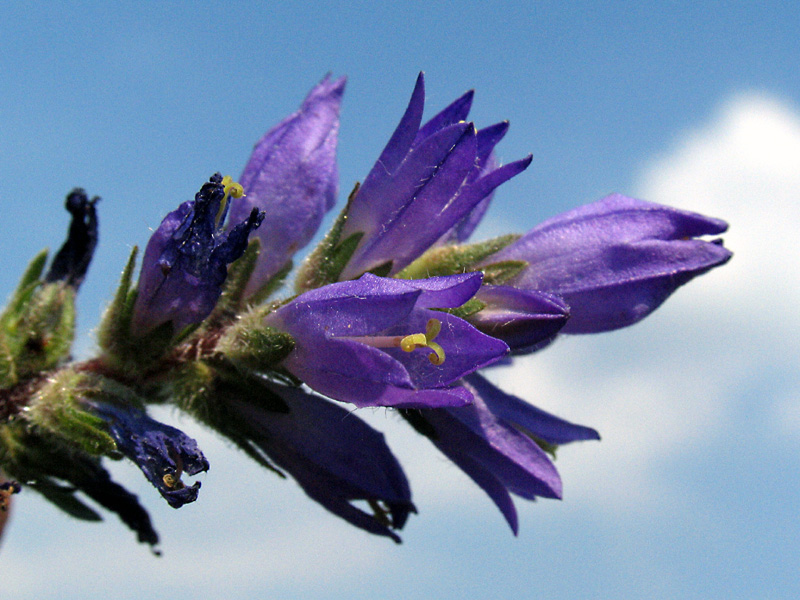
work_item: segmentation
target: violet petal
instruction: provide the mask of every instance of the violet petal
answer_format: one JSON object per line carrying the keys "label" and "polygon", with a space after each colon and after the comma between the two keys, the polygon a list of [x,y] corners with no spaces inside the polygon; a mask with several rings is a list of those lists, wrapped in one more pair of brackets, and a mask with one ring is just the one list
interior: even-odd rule
{"label": "violet petal", "polygon": [[295,252],[306,245],[316,232],[324,215],[334,204],[338,188],[338,176],[336,154],[340,107],[345,85],[345,78],[333,80],[327,77],[308,94],[299,110],[288,117],[268,132],[256,145],[239,181],[246,195],[231,208],[232,221],[242,221],[255,208],[269,215],[257,234],[261,242],[261,253],[247,289],[247,293],[254,293],[282,268]]}
{"label": "violet petal", "polygon": [[721,234],[728,228],[726,223],[697,214],[612,194],[597,202],[560,215],[543,223],[491,258],[491,262],[506,260],[520,260],[528,262],[527,268],[509,284],[519,288],[551,293],[562,297],[570,307],[571,317],[563,331],[567,333],[589,333],[611,330],[633,324],[653,311],[676,289],[693,278],[730,260],[731,253],[719,243],[693,239],[698,236]]}

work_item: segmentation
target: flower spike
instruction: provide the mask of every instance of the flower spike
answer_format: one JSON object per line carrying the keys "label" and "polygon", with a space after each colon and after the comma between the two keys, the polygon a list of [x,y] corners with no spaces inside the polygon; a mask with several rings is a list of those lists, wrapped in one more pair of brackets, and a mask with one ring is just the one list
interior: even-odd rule
{"label": "flower spike", "polygon": [[[298,110],[269,130],[257,143],[238,181],[215,173],[193,198],[166,215],[144,250],[138,282],[134,282],[138,250],[134,247],[99,329],[99,357],[72,361],[76,295],[98,241],[96,201],[77,188],[66,199],[72,219],[67,239],[46,271],[47,250],[33,259],[0,317],[0,523],[19,481],[77,519],[100,520],[100,514],[85,498],[116,513],[143,541],[155,546],[159,538],[136,497],[112,481],[100,458],[130,459],[173,508],[196,501],[201,483],[183,481],[210,468],[195,439],[148,416],[146,404],[171,404],[221,434],[261,466],[295,481],[319,506],[363,531],[400,542],[399,532],[415,509],[406,475],[382,436],[341,403],[394,410],[487,493],[516,535],[519,525],[514,499],[562,498],[562,480],[553,462],[559,445],[600,438],[594,429],[565,421],[503,391],[483,377],[481,370],[545,348],[562,333],[593,333],[628,326],[647,316],[681,285],[731,259],[720,238],[728,224],[716,219],[615,194],[555,217],[521,235],[513,233],[469,243],[497,188],[529,167],[531,156],[502,165],[494,151],[509,129],[507,120],[480,129],[468,120],[475,93],[468,91],[424,122],[425,80],[420,72],[404,114],[363,184],[356,184],[330,230],[292,276],[294,254],[311,240],[338,193],[336,152],[344,79],[325,78],[309,92]],[[269,299],[291,275],[296,296]]]}

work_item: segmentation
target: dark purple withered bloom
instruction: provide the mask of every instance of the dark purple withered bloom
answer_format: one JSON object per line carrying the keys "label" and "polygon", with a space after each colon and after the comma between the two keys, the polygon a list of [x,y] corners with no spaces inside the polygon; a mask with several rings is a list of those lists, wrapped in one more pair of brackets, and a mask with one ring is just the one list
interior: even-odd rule
{"label": "dark purple withered bloom", "polygon": [[697,238],[722,234],[728,227],[724,221],[615,194],[555,217],[534,228],[515,242],[491,257],[487,262],[514,260],[526,261],[527,266],[507,284],[522,289],[554,294],[564,299],[570,309],[570,318],[562,331],[566,333],[591,333],[611,330],[631,325],[651,313],[677,288],[714,267],[724,264],[733,254],[718,240],[707,241]]}
{"label": "dark purple withered bloom", "polygon": [[357,280],[333,284],[304,293],[266,317],[265,324],[291,334],[295,341],[295,348],[282,363],[285,368],[315,390],[337,400],[351,402],[357,406],[433,407],[438,406],[463,406],[471,401],[471,393],[462,386],[452,386],[463,376],[496,361],[508,352],[508,345],[480,332],[464,320],[444,312],[433,310],[459,307],[472,297],[481,285],[482,276],[479,272],[461,275],[415,280],[398,280],[366,274]]}
{"label": "dark purple withered bloom", "polygon": [[424,77],[420,74],[407,109],[390,140],[350,204],[341,236],[343,240],[357,234],[363,234],[355,251],[340,276],[341,280],[354,278],[367,271],[388,267],[385,274],[394,275],[442,238],[465,235],[458,229],[471,230],[471,213],[485,211],[485,200],[495,188],[524,170],[530,163],[531,157],[497,168],[491,157],[493,149],[507,131],[508,123],[501,123],[476,131],[474,125],[464,121],[470,110],[473,93],[468,92],[420,127],[424,104]]}
{"label": "dark purple withered bloom", "polygon": [[95,197],[90,200],[84,190],[76,187],[67,197],[65,207],[72,217],[67,239],[55,256],[51,265],[45,277],[45,282],[63,281],[77,290],[84,279],[95,250],[98,240],[98,223],[96,207],[99,198]]}
{"label": "dark purple withered bloom", "polygon": [[580,440],[599,439],[599,435],[594,429],[570,423],[543,411],[514,396],[504,393],[478,374],[471,374],[462,383],[473,394],[473,403],[467,407],[414,410],[403,411],[403,416],[421,433],[425,435],[454,463],[488,494],[498,507],[514,533],[518,531],[517,514],[510,493],[533,501],[536,497],[561,498],[562,490],[561,480],[552,462],[539,444],[559,445]]}
{"label": "dark purple withered bloom", "polygon": [[333,80],[326,76],[308,95],[299,110],[285,119],[264,135],[256,145],[239,181],[245,191],[245,197],[231,208],[231,217],[234,222],[243,221],[254,208],[266,212],[268,217],[256,233],[261,242],[261,253],[247,289],[248,294],[253,293],[265,284],[289,261],[296,251],[305,246],[316,232],[325,213],[332,208],[336,198],[338,183],[336,153],[340,106],[345,86],[345,78]]}
{"label": "dark purple withered bloom", "polygon": [[247,247],[248,237],[261,223],[265,214],[254,207],[245,219],[237,223],[227,231],[223,228],[228,209],[230,192],[235,185],[216,174],[197,193],[194,201],[187,201],[167,215],[151,237],[145,250],[132,321],[132,330],[135,335],[143,335],[157,327],[171,322],[173,332],[177,333],[186,327],[200,322],[210,314],[218,301],[227,273],[227,265],[241,256]]}
{"label": "dark purple withered bloom", "polygon": [[146,477],[150,481],[173,508],[178,508],[197,499],[200,484],[198,480],[191,486],[186,486],[181,479],[183,474],[194,475],[208,470],[209,464],[197,445],[196,441],[179,430],[151,419],[145,412],[135,407],[118,405],[110,402],[86,401],[92,412],[106,421],[110,434],[117,444],[117,449],[128,458],[138,465]]}
{"label": "dark purple withered bloom", "polygon": [[[400,539],[393,530],[402,529],[411,511],[415,512],[408,483],[402,468],[386,444],[383,435],[341,406],[299,389],[264,382],[262,393],[249,398],[240,392],[226,393],[225,406],[229,416],[236,420],[234,439],[245,440],[249,447],[256,450],[264,460],[291,475],[309,496],[328,510],[352,524],[371,533],[389,537],[398,543]],[[274,411],[264,397],[274,395],[279,408]],[[363,501],[372,509],[373,515],[352,503]]]}
{"label": "dark purple withered bloom", "polygon": [[558,296],[500,285],[483,285],[474,297],[484,305],[480,311],[467,317],[468,321],[481,331],[505,342],[513,353],[523,353],[538,349],[550,342],[569,320],[569,308]]}

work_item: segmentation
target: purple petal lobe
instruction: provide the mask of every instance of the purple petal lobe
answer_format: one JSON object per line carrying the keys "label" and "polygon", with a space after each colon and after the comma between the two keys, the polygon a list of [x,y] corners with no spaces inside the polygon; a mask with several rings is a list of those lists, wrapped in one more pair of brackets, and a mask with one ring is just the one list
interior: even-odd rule
{"label": "purple petal lobe", "polygon": [[506,134],[509,128],[509,121],[504,121],[482,129],[477,132],[477,154],[478,162],[469,180],[477,179],[480,175],[484,175],[495,168],[490,162],[490,158],[496,145],[501,141]]}
{"label": "purple petal lobe", "polygon": [[314,235],[324,215],[334,204],[338,187],[338,172],[336,162],[336,153],[340,107],[346,79],[331,80],[327,77],[308,94],[299,110],[288,117],[268,132],[257,144],[239,180],[246,194],[231,210],[232,221],[242,221],[254,208],[266,212],[267,218],[258,233],[261,244],[261,254],[248,287],[248,293],[255,292],[283,267],[296,251],[305,246]]}
{"label": "purple petal lobe", "polygon": [[600,436],[596,430],[588,427],[573,424],[548,413],[524,401],[517,397],[504,392],[489,382],[479,374],[472,374],[466,378],[470,390],[476,395],[481,397],[488,409],[499,418],[518,427],[551,444],[560,445],[576,441],[593,440],[599,440]]}
{"label": "purple petal lobe", "polygon": [[460,383],[472,393],[473,401],[471,405],[460,408],[426,409],[415,411],[404,410],[400,413],[419,432],[428,437],[436,447],[481,487],[499,508],[515,535],[518,528],[517,515],[509,492],[530,500],[540,497],[560,498],[562,491],[561,480],[553,464],[535,440],[558,444],[579,440],[599,439],[599,435],[593,429],[572,424],[538,409],[513,396],[504,393],[477,374],[471,374]]}
{"label": "purple petal lobe", "polygon": [[567,333],[589,333],[610,330],[633,324],[653,311],[676,289],[693,278],[730,260],[731,253],[719,243],[693,239],[699,236],[720,234],[728,228],[726,223],[697,214],[613,194],[597,202],[566,213],[543,223],[491,258],[491,262],[506,260],[522,260],[528,263],[527,268],[509,284],[515,287],[555,294],[566,300],[572,316],[563,331]]}
{"label": "purple petal lobe", "polygon": [[450,125],[466,120],[470,110],[474,96],[474,90],[470,90],[457,99],[422,126],[416,136],[414,146],[415,146],[438,131]]}
{"label": "purple petal lobe", "polygon": [[509,286],[487,286],[482,287],[476,295],[477,299],[487,306],[467,319],[480,331],[506,342],[514,353],[524,353],[537,349],[552,340],[561,328],[567,323],[569,316],[569,309],[559,297],[548,294],[517,289]]}
{"label": "purple petal lobe", "polygon": [[496,188],[515,176],[526,170],[532,161],[532,155],[525,158],[500,167],[496,166],[491,156],[487,160],[486,167],[480,171],[480,178],[476,179],[449,207],[450,214],[449,219],[455,223],[451,229],[442,237],[443,241],[462,242],[469,238],[482,219],[490,204]]}
{"label": "purple petal lobe", "polygon": [[[377,165],[381,165],[384,171],[390,173],[394,172],[406,155],[411,147],[421,122],[424,106],[425,92],[424,75],[421,71],[417,78],[408,106],[397,127],[379,158]],[[377,169],[372,169],[377,173]]]}
{"label": "purple petal lobe", "polygon": [[[415,511],[408,483],[400,465],[385,443],[383,435],[343,408],[317,396],[306,393],[300,389],[264,383],[267,391],[277,395],[288,407],[287,413],[264,410],[263,405],[233,394],[226,398],[226,405],[240,423],[237,433],[241,434],[273,463],[290,474],[310,497],[335,514],[361,529],[400,541],[392,530],[402,528],[410,512]],[[351,504],[355,500],[382,502],[388,509],[388,524]]]}

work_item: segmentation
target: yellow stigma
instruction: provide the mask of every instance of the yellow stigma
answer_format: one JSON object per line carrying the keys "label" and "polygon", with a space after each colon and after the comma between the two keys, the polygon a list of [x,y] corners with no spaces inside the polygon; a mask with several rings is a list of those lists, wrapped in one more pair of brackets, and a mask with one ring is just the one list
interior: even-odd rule
{"label": "yellow stigma", "polygon": [[220,204],[220,207],[216,216],[215,225],[218,229],[220,222],[224,214],[230,197],[237,198],[241,198],[245,195],[242,185],[236,182],[229,176],[224,176],[221,183],[223,187],[224,196]]}
{"label": "yellow stigma", "polygon": [[428,356],[431,363],[435,365],[441,365],[445,359],[445,352],[441,346],[433,341],[438,335],[441,329],[441,322],[437,319],[433,318],[428,320],[425,333],[412,334],[404,337],[400,342],[401,349],[406,352],[410,352],[417,348],[428,348],[433,351]]}
{"label": "yellow stigma", "polygon": [[222,180],[222,184],[224,189],[226,200],[228,197],[239,198],[244,197],[244,191],[242,185],[236,182],[230,176],[226,176]]}
{"label": "yellow stigma", "polygon": [[180,478],[180,474],[172,474],[168,473],[163,476],[162,480],[165,486],[171,490],[179,490],[184,488],[185,486]]}

